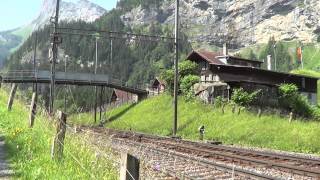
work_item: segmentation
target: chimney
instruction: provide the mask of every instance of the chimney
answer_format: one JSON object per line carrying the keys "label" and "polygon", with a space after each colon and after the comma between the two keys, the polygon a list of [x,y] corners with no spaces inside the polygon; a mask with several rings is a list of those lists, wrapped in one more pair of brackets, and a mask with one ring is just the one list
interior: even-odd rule
{"label": "chimney", "polygon": [[267,58],[267,68],[268,70],[272,70],[272,66],[271,61],[272,63],[271,56],[272,55],[268,55]]}
{"label": "chimney", "polygon": [[223,46],[223,55],[226,56],[228,55],[228,50],[227,43],[224,43]]}

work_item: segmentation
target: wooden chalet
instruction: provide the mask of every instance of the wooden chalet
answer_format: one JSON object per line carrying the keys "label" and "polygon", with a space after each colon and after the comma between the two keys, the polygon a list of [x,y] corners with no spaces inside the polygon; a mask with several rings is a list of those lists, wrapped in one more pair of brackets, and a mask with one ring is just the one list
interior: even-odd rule
{"label": "wooden chalet", "polygon": [[159,78],[155,78],[152,82],[151,84],[151,88],[152,89],[148,90],[154,93],[159,94],[164,92],[166,87],[165,82]]}
{"label": "wooden chalet", "polygon": [[283,83],[291,83],[297,85],[301,94],[305,95],[311,104],[317,104],[317,84],[318,78],[313,77],[280,72],[262,69],[261,66],[263,62],[245,59],[228,55],[226,50],[222,53],[216,53],[203,50],[193,51],[188,55],[187,59],[195,62],[199,64],[201,81],[195,88],[196,94],[200,95],[206,102],[213,102],[215,97],[219,96],[224,97],[229,99],[232,93],[232,89],[241,87],[246,90],[253,91],[259,89],[263,89],[263,101],[269,104],[275,104],[278,91],[278,86]]}
{"label": "wooden chalet", "polygon": [[131,102],[133,103],[138,102],[138,96],[135,94],[134,94],[124,91],[116,89],[114,89],[112,93],[111,99],[111,103],[118,104],[126,103]]}

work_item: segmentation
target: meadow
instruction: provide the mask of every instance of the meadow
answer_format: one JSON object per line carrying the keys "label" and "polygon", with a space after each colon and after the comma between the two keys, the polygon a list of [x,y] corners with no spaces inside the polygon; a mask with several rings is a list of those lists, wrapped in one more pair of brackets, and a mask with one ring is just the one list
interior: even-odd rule
{"label": "meadow", "polygon": [[118,179],[118,172],[116,164],[111,160],[97,156],[97,152],[90,142],[89,137],[68,132],[66,135],[64,151],[64,158],[60,161],[51,159],[51,144],[56,131],[52,121],[46,115],[39,113],[35,121],[35,125],[32,129],[28,127],[28,113],[29,111],[23,103],[16,99],[14,103],[12,111],[8,113],[6,106],[7,94],[4,90],[0,90],[0,131],[5,137],[6,145],[8,153],[8,158],[15,173],[14,179],[109,179]]}
{"label": "meadow", "polygon": [[[320,154],[320,123],[312,120],[300,119],[289,122],[287,116],[274,113],[268,113],[264,112],[260,119],[255,111],[242,110],[240,115],[232,113],[231,107],[226,107],[224,115],[221,109],[213,106],[204,104],[196,100],[190,102],[186,101],[181,97],[179,101],[178,126],[178,135],[185,139],[198,140],[199,136],[198,128],[203,125],[205,126],[205,134],[204,136],[206,140],[216,140],[221,141],[225,144],[233,144],[241,146],[245,146],[266,148],[289,151],[307,153]],[[130,130],[159,135],[170,136],[172,131],[173,115],[172,96],[164,94],[160,96],[151,98],[134,105],[129,104],[110,110],[106,113],[106,117],[109,121],[105,125],[105,127],[126,130]],[[84,114],[78,114],[70,119],[75,123],[80,122],[80,124],[92,124],[92,115]]]}

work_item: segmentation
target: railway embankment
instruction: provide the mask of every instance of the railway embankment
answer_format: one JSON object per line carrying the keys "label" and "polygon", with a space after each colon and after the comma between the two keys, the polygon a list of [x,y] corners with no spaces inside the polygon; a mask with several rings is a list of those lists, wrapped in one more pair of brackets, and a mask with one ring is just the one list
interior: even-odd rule
{"label": "railway embankment", "polygon": [[[311,119],[307,120],[297,119],[289,123],[288,117],[272,112],[263,112],[259,119],[256,112],[243,110],[239,116],[237,113],[232,113],[231,107],[226,107],[225,113],[222,113],[220,108],[217,108],[211,105],[206,105],[197,101],[184,101],[182,97],[179,102],[179,106],[178,135],[184,139],[199,140],[199,126],[205,126],[204,139],[209,141],[214,140],[220,141],[226,144],[255,148],[263,148],[303,153],[320,154],[320,130],[320,123]],[[166,136],[171,134],[173,116],[172,107],[172,98],[168,95],[162,95],[160,96],[151,98],[133,106],[129,104],[113,109],[109,109],[103,116],[105,123],[105,127],[123,130],[129,130],[157,135],[161,135]],[[93,120],[90,114],[85,113],[73,116],[70,121],[80,124],[92,125]]]}

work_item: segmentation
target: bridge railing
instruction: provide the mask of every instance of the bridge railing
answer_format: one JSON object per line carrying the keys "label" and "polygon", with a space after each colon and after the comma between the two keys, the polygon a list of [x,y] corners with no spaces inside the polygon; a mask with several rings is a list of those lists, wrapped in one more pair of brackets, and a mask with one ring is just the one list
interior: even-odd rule
{"label": "bridge railing", "polygon": [[[145,90],[148,88],[144,84],[128,85],[128,83],[126,82],[111,76],[103,74],[99,74],[79,73],[74,73],[56,72],[56,78],[57,80],[68,81],[72,81],[89,82],[87,83],[94,82],[98,82],[110,84],[125,88],[137,90]],[[0,75],[4,78],[2,79],[11,80],[19,80],[50,79],[51,73],[48,71],[41,71],[23,70],[21,70],[16,71],[9,71],[4,73],[0,73]]]}
{"label": "bridge railing", "polygon": [[22,78],[20,79],[29,78],[36,78],[36,73],[37,75],[36,71],[26,70],[22,70],[20,71],[12,71],[4,72],[0,73],[1,76],[5,79],[18,79]]}

